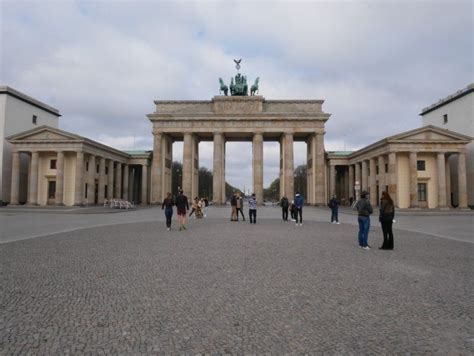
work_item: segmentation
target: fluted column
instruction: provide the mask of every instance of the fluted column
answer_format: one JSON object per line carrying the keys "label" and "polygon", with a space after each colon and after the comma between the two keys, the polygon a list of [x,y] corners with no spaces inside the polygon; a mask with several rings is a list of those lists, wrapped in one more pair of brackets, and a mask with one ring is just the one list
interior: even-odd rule
{"label": "fluted column", "polygon": [[397,157],[395,152],[391,152],[388,156],[388,192],[390,195],[396,206],[398,205],[398,198],[397,193],[398,195],[397,182]]}
{"label": "fluted column", "polygon": [[160,133],[154,133],[153,156],[151,171],[151,192],[152,190],[151,199],[151,203],[156,204],[161,202],[162,192],[162,186],[163,176],[162,165],[163,155],[162,148],[163,134],[159,132]]}
{"label": "fluted column", "polygon": [[122,197],[122,166],[121,162],[117,162],[116,164],[115,175],[115,190],[114,197],[117,199],[121,199]]}
{"label": "fluted column", "polygon": [[183,141],[183,171],[182,182],[184,194],[190,199],[192,199],[192,184],[193,164],[192,159],[193,141],[191,133],[185,133]]}
{"label": "fluted column", "polygon": [[128,164],[124,164],[123,167],[123,199],[128,201],[129,199],[128,193],[129,187],[129,168]]}
{"label": "fluted column", "polygon": [[376,159],[372,158],[369,161],[369,168],[370,172],[369,181],[369,196],[370,202],[374,207],[377,203],[376,189],[376,167],[375,160]]}
{"label": "fluted column", "polygon": [[359,186],[357,187],[360,188],[356,190],[356,200],[360,199],[361,185],[361,165],[360,163],[356,163],[355,166],[355,184]]}
{"label": "fluted column", "polygon": [[446,208],[446,175],[445,158],[445,154],[441,152],[437,152],[437,164],[438,186],[438,207],[441,208]]}
{"label": "fluted column", "polygon": [[336,166],[330,164],[329,169],[329,176],[330,188],[329,186],[330,193],[330,197],[331,199],[333,195],[336,194],[336,176],[337,172],[336,170]]}
{"label": "fluted column", "polygon": [[284,165],[285,169],[285,193],[288,198],[293,197],[295,193],[294,190],[294,165],[293,142],[293,133],[284,133],[285,147],[284,155],[285,163]]}
{"label": "fluted column", "polygon": [[409,163],[410,177],[409,182],[410,182],[409,186],[410,190],[410,208],[418,208],[419,204],[418,199],[418,189],[417,182],[418,184],[417,175],[417,153],[415,152],[410,152],[409,155]]}
{"label": "fluted column", "polygon": [[324,140],[324,133],[316,133],[315,138],[315,149],[313,157],[313,164],[315,167],[314,183],[315,195],[315,205],[326,205],[325,192],[325,177],[324,172],[326,168],[325,163]]}
{"label": "fluted column", "polygon": [[351,197],[354,198],[354,167],[353,165],[349,165],[348,169],[349,173],[348,182],[348,190],[349,200]]}
{"label": "fluted column", "polygon": [[81,151],[77,151],[76,154],[75,178],[75,186],[74,201],[74,205],[83,205],[84,201],[84,153]]}
{"label": "fluted column", "polygon": [[64,152],[62,151],[58,151],[57,153],[56,172],[56,189],[55,204],[60,206],[64,205]]}
{"label": "fluted column", "polygon": [[32,152],[31,159],[31,163],[30,168],[31,172],[30,177],[30,184],[28,193],[29,197],[28,202],[31,205],[37,205],[38,197],[38,173],[39,163],[38,165],[39,157],[39,153],[37,152]]}
{"label": "fluted column", "polygon": [[142,205],[146,205],[148,202],[148,170],[146,165],[142,165],[142,171],[141,190],[141,203]]}
{"label": "fluted column", "polygon": [[114,161],[109,159],[108,164],[107,184],[107,191],[106,195],[108,200],[109,200],[113,199],[114,195]]}
{"label": "fluted column", "polygon": [[450,164],[449,155],[446,155],[445,158],[446,179],[446,199],[447,205],[448,207],[452,207],[451,194],[451,171]]}
{"label": "fluted column", "polygon": [[223,160],[223,153],[222,155],[223,147],[223,135],[219,132],[215,132],[213,139],[213,200],[214,204],[223,204],[222,190]]}
{"label": "fluted column", "polygon": [[96,166],[95,157],[94,155],[90,155],[88,163],[88,169],[89,167],[88,176],[88,184],[87,199],[87,203],[91,205],[96,203],[95,202],[95,186]]}
{"label": "fluted column", "polygon": [[361,163],[361,189],[367,191],[368,189],[368,169],[367,160],[363,160]]}
{"label": "fluted column", "polygon": [[104,157],[100,157],[99,160],[99,166],[98,187],[98,204],[104,204],[105,194],[105,181],[106,183],[105,168],[106,163]]}
{"label": "fluted column", "polygon": [[20,183],[19,185],[20,179],[20,152],[16,151],[12,151],[12,168],[11,189],[10,204],[13,205],[18,205],[19,203],[19,189]]}
{"label": "fluted column", "polygon": [[262,133],[255,133],[253,137],[253,190],[256,196],[257,201],[259,204],[263,204],[263,137]]}
{"label": "fluted column", "polygon": [[379,199],[380,199],[382,192],[385,191],[386,187],[386,183],[385,164],[385,160],[384,156],[379,156],[378,159],[378,163],[379,171],[378,175],[379,175],[378,179],[379,191]]}
{"label": "fluted column", "polygon": [[467,183],[466,166],[466,162],[465,153],[461,151],[458,155],[458,194],[459,208],[467,208]]}

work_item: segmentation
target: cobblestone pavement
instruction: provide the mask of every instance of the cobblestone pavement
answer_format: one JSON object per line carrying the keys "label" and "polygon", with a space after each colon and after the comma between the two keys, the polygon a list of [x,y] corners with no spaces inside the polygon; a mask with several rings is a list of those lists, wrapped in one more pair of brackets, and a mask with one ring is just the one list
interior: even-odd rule
{"label": "cobblestone pavement", "polygon": [[455,353],[468,354],[474,352],[473,315],[473,244],[403,231],[396,232],[394,252],[375,249],[381,243],[380,229],[373,227],[369,241],[374,248],[369,251],[358,249],[356,241],[356,226],[348,224],[335,225],[315,221],[305,222],[301,228],[275,219],[260,219],[256,225],[224,219],[191,220],[188,231],[165,231],[162,222],[134,223],[91,228],[26,240],[0,244],[0,354],[68,354],[253,353],[295,353],[316,352],[365,354],[388,353]]}

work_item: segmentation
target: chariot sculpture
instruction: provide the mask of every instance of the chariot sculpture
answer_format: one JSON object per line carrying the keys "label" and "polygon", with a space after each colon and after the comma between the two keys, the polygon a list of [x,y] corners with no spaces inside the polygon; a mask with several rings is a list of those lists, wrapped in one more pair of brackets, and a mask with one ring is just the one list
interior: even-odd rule
{"label": "chariot sculpture", "polygon": [[[239,72],[240,64],[242,59],[237,60],[233,59],[236,64],[237,73],[235,77],[231,77],[230,86],[225,85],[224,81],[220,77],[219,79],[220,87],[219,92],[222,96],[222,91],[226,97],[230,89],[230,96],[248,96],[248,90],[247,77]],[[259,92],[259,77],[257,77],[254,83],[250,88],[250,95],[252,96]]]}

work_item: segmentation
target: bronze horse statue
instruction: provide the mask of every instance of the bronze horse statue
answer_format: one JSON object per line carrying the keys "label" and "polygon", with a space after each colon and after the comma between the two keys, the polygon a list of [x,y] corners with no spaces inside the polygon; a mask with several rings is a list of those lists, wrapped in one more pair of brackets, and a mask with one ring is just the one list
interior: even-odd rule
{"label": "bronze horse statue", "polygon": [[259,77],[257,77],[254,84],[252,85],[250,90],[251,94],[251,96],[254,96],[256,92],[258,93],[259,89],[258,85],[259,83]]}
{"label": "bronze horse statue", "polygon": [[228,94],[228,86],[225,85],[222,79],[223,78],[219,78],[220,86],[219,94],[222,94],[222,90],[223,91],[225,96],[229,95]]}

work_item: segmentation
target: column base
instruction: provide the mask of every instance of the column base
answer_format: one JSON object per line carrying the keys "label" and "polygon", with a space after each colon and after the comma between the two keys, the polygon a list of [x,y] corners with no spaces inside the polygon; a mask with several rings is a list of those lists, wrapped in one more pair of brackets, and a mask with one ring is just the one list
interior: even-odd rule
{"label": "column base", "polygon": [[54,205],[57,206],[61,206],[59,207],[64,206],[66,205],[63,203],[58,203]]}

